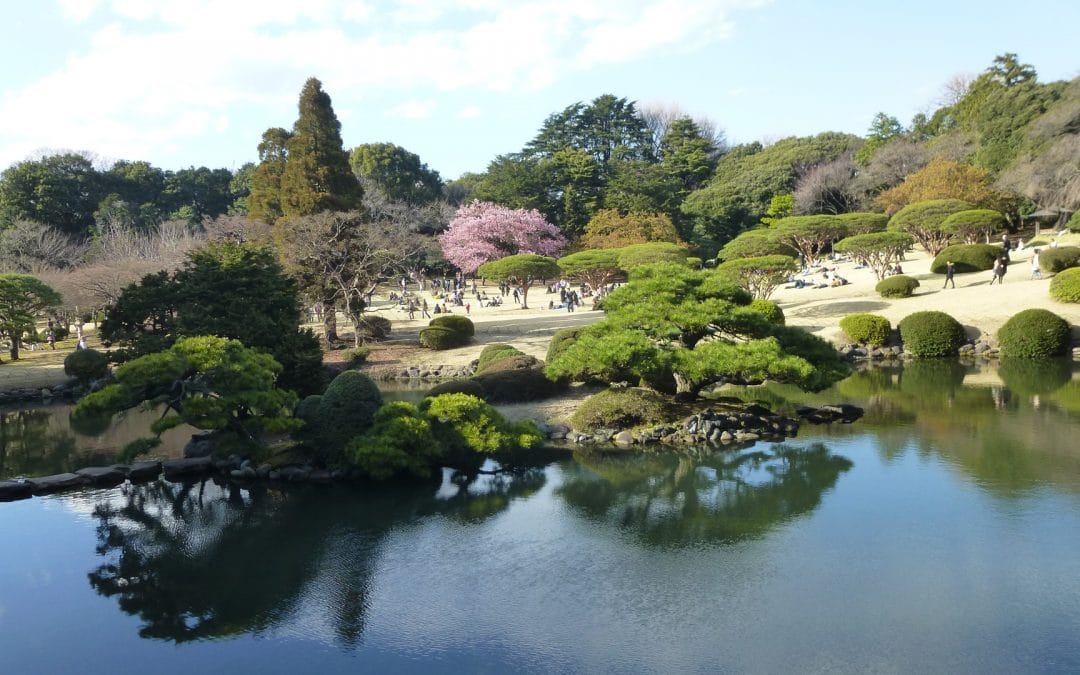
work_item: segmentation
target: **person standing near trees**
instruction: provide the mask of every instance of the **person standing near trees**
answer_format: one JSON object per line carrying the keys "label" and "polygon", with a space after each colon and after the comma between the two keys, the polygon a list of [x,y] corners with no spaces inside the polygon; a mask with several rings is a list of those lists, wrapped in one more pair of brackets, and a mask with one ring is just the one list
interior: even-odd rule
{"label": "person standing near trees", "polygon": [[994,260],[992,271],[992,278],[990,284],[991,286],[996,281],[1003,283],[1003,279],[1001,273],[1001,258],[999,257]]}
{"label": "person standing near trees", "polygon": [[1036,248],[1033,253],[1031,261],[1031,279],[1042,279],[1040,263],[1040,250]]}
{"label": "person standing near trees", "polygon": [[954,279],[955,267],[954,263],[949,260],[946,261],[945,274],[945,282],[943,289],[948,287],[951,283],[955,290],[955,283]]}

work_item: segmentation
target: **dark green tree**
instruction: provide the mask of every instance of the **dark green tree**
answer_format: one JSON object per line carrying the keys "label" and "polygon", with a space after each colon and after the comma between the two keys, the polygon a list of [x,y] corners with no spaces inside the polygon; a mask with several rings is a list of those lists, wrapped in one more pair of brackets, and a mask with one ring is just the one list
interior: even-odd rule
{"label": "dark green tree", "polygon": [[281,200],[281,180],[284,173],[288,156],[287,146],[292,134],[283,128],[277,127],[266,130],[258,147],[259,163],[252,174],[247,206],[248,217],[272,224],[284,215]]}
{"label": "dark green tree", "polygon": [[94,224],[94,213],[107,191],[102,177],[88,157],[75,153],[63,153],[17,163],[0,173],[0,228],[9,226],[18,220],[31,220],[52,226],[70,235],[85,236]]}
{"label": "dark green tree", "polygon": [[529,289],[534,283],[554,279],[559,275],[560,269],[556,260],[552,258],[534,254],[518,254],[482,264],[477,271],[477,275],[489,279],[499,281],[508,281],[522,287],[522,309],[527,309],[527,294]]}
{"label": "dark green tree", "polygon": [[287,158],[281,180],[280,201],[283,215],[289,217],[309,215],[325,211],[347,211],[361,207],[362,189],[348,162],[348,155],[343,149],[339,122],[334,112],[329,95],[323,91],[321,82],[315,78],[309,78],[302,89],[299,101],[299,116],[292,129],[292,134],[287,143]]}
{"label": "dark green tree", "polygon": [[26,335],[34,333],[36,321],[45,310],[61,303],[61,295],[40,280],[33,276],[22,274],[0,274],[0,336],[10,341],[10,356],[12,360],[18,360],[20,342]]}
{"label": "dark green tree", "polygon": [[397,145],[390,143],[374,143],[359,145],[350,152],[349,161],[353,171],[359,178],[373,182],[391,199],[411,204],[425,204],[439,199],[442,195],[443,183],[437,171],[429,169],[427,165],[421,162],[419,156]]}

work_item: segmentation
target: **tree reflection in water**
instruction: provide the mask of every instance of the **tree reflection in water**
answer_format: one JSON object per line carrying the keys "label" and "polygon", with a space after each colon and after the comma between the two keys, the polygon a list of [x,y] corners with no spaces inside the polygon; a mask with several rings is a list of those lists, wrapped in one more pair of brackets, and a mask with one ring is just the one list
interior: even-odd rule
{"label": "tree reflection in water", "polygon": [[303,602],[317,601],[333,626],[335,642],[347,647],[361,643],[372,578],[385,536],[392,530],[435,514],[473,524],[504,511],[513,500],[532,494],[546,482],[543,468],[530,468],[456,475],[436,492],[431,485],[399,485],[354,487],[308,487],[279,491],[260,485],[243,488],[209,482],[178,484],[162,481],[112,490],[94,507],[98,540],[97,553],[107,560],[88,574],[91,586],[101,595],[117,598],[121,610],[141,619],[140,636],[176,642],[222,638],[266,630],[295,614]]}
{"label": "tree reflection in water", "polygon": [[648,546],[679,547],[707,543],[728,543],[759,536],[795,516],[811,512],[819,505],[822,496],[853,463],[832,453],[820,443],[803,448],[778,443],[766,448],[763,443],[741,452],[722,451],[697,460],[681,453],[641,455],[578,455],[579,466],[568,470],[566,481],[556,491],[570,506],[592,520],[617,526]]}

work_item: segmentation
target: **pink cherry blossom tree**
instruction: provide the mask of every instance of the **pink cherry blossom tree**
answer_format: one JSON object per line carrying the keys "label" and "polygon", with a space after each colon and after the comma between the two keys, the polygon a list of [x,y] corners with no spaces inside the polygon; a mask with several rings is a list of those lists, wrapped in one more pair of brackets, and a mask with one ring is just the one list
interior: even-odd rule
{"label": "pink cherry blossom tree", "polygon": [[473,274],[481,264],[513,255],[528,253],[555,257],[565,248],[567,241],[555,225],[548,223],[537,210],[512,209],[488,202],[473,201],[459,209],[445,232],[438,237],[445,258],[467,274]]}

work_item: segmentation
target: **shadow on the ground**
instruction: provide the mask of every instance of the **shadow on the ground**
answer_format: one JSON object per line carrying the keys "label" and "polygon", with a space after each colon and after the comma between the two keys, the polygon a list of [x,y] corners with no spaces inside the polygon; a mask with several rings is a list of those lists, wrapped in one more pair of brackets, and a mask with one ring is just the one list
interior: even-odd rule
{"label": "shadow on the ground", "polygon": [[851,300],[853,301],[822,302],[813,306],[798,306],[784,310],[789,317],[812,318],[823,316],[833,316],[837,314],[868,312],[886,308],[889,304],[878,301],[873,301]]}

